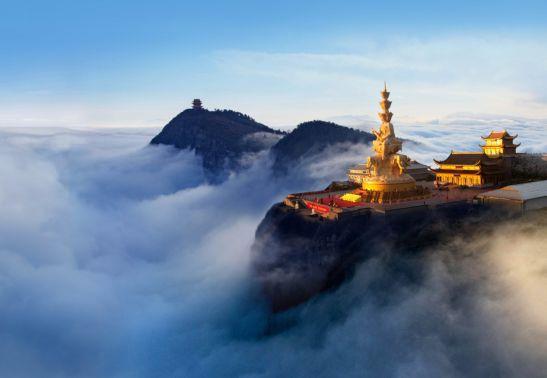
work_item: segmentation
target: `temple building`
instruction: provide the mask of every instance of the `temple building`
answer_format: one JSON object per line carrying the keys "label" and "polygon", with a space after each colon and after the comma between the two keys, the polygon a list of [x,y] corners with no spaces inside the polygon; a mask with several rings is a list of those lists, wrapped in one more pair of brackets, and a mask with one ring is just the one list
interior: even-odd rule
{"label": "temple building", "polygon": [[[517,136],[512,136],[506,131],[493,131],[483,138],[482,151],[462,152],[452,151],[445,160],[435,160],[438,168],[432,169],[411,159],[402,153],[404,140],[397,137],[392,120],[390,93],[385,83],[381,95],[379,118],[381,122],[379,129],[371,129],[375,139],[372,144],[373,154],[363,163],[352,166],[347,171],[348,181],[333,181],[326,189],[289,194],[283,201],[285,207],[291,209],[301,215],[330,220],[349,219],[355,217],[383,217],[388,220],[398,217],[411,222],[437,209],[446,209],[445,205],[453,203],[455,209],[470,209],[470,205],[505,207],[522,211],[546,208],[546,182],[506,186],[498,190],[503,185],[517,184],[523,180],[538,179],[547,174],[541,172],[545,167],[546,156],[517,153],[518,144],[513,143]],[[413,218],[406,218],[412,214]]]}
{"label": "temple building", "polygon": [[492,131],[489,135],[485,137],[481,137],[485,142],[485,144],[480,146],[485,154],[491,157],[496,157],[501,156],[508,157],[512,157],[516,156],[516,148],[520,146],[520,144],[514,144],[514,139],[519,135],[512,136],[505,130],[503,131]]}
{"label": "temple building", "polygon": [[439,167],[433,170],[435,174],[437,184],[453,184],[463,186],[470,186],[477,187],[498,185],[508,181],[511,177],[512,158],[516,157],[516,149],[520,144],[515,145],[513,141],[517,136],[512,136],[505,130],[503,131],[493,131],[486,137],[482,137],[486,143],[481,146],[483,152],[458,152],[452,151],[446,159],[441,161],[434,160]]}

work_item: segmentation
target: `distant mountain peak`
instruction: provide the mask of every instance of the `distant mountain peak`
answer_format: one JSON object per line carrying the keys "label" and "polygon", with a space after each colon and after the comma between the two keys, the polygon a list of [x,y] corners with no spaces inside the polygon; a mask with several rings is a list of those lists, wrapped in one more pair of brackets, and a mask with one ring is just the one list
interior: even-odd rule
{"label": "distant mountain peak", "polygon": [[[248,115],[232,110],[208,110],[203,107],[201,100],[195,99],[192,103],[192,108],[185,110],[172,119],[150,143],[157,144],[171,145],[181,149],[192,149],[203,161],[203,167],[212,181],[222,180],[222,176],[231,170],[236,170],[240,168],[240,159],[246,153],[252,153],[268,148],[280,138],[283,133],[258,122]],[[249,136],[257,132],[262,138],[253,138]],[[263,135],[270,135],[274,138],[267,138]]]}
{"label": "distant mountain peak", "polygon": [[273,169],[277,174],[287,172],[289,167],[297,163],[300,159],[320,153],[330,146],[342,143],[350,143],[354,144],[371,142],[374,138],[373,134],[325,121],[315,120],[302,123],[272,147],[272,152],[274,159]]}

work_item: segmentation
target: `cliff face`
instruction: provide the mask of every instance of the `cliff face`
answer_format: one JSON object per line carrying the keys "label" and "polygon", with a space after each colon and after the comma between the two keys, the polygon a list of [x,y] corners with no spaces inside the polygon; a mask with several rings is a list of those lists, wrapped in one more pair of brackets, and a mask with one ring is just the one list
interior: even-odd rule
{"label": "cliff face", "polygon": [[302,216],[279,203],[270,209],[257,229],[255,240],[252,250],[253,256],[253,270],[259,286],[274,311],[281,311],[303,302],[318,293],[332,286],[343,279],[350,271],[351,262],[356,260],[361,254],[361,240],[365,237],[360,230],[365,230],[370,220],[362,217],[351,222],[327,222],[314,218]]}
{"label": "cliff face", "polygon": [[394,271],[410,280],[420,280],[420,273],[415,269],[406,269],[405,265],[441,243],[445,239],[459,235],[471,235],[475,232],[481,232],[485,225],[493,225],[500,215],[487,213],[468,204],[458,203],[434,211],[428,210],[389,216],[377,214],[365,215],[333,221],[327,221],[320,218],[307,216],[281,204],[274,205],[268,212],[256,231],[255,241],[252,248],[253,258],[253,270],[257,285],[270,304],[273,311],[282,311],[306,301],[322,291],[334,289],[352,275],[357,265],[364,260],[376,257],[386,260]]}
{"label": "cliff face", "polygon": [[240,169],[241,165],[240,160],[243,154],[256,152],[270,148],[283,134],[257,122],[250,117],[237,112],[226,110],[209,111],[205,109],[187,109],[171,120],[158,135],[152,139],[151,144],[159,144],[172,145],[181,149],[191,149],[202,158],[204,168],[213,178],[227,171]]}
{"label": "cliff face", "polygon": [[282,174],[290,170],[291,165],[295,164],[301,159],[315,155],[320,153],[330,146],[341,143],[348,143],[352,144],[363,143],[369,143],[375,138],[372,134],[358,130],[323,121],[309,121],[301,124],[272,147],[271,153],[274,159],[273,169],[276,174]]}

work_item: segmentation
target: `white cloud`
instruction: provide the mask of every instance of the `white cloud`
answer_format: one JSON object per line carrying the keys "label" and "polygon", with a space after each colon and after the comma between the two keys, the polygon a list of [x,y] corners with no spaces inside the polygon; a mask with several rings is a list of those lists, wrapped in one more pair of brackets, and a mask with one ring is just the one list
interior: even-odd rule
{"label": "white cloud", "polygon": [[[45,373],[58,376],[291,376],[361,376],[365,370],[374,375],[461,375],[463,369],[475,375],[533,373],[544,371],[545,335],[541,289],[545,284],[544,231],[528,226],[500,230],[501,238],[452,241],[415,263],[425,272],[423,284],[394,286],[393,291],[383,293],[384,305],[378,306],[375,281],[390,274],[383,260],[372,260],[360,267],[355,278],[339,289],[285,315],[272,318],[254,295],[249,274],[249,249],[257,225],[270,205],[292,190],[319,187],[343,174],[344,167],[367,152],[365,146],[331,148],[315,160],[303,162],[295,181],[272,180],[263,155],[251,169],[215,187],[203,184],[198,160],[189,152],[146,146],[154,130],[132,130],[0,129],[0,376],[40,376]],[[459,122],[469,139],[461,140],[461,131],[453,126],[411,126],[400,133],[420,140],[425,156],[447,151],[455,141],[466,145],[486,131]],[[532,131],[525,140],[545,140],[544,130],[537,125],[521,128]],[[454,294],[461,295],[462,302],[454,302]],[[461,291],[462,285],[476,290]],[[440,136],[436,145],[432,135]]]}

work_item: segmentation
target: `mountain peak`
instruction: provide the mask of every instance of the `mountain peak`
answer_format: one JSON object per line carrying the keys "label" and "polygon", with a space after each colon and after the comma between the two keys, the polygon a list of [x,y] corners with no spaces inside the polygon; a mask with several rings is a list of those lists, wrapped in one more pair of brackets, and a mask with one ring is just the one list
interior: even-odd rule
{"label": "mountain peak", "polygon": [[224,175],[231,170],[236,170],[240,168],[240,158],[246,153],[257,152],[271,146],[279,138],[261,138],[261,141],[272,141],[268,143],[257,143],[255,138],[249,138],[253,134],[270,135],[274,137],[282,135],[282,132],[274,130],[263,124],[257,122],[248,115],[232,110],[206,110],[199,99],[195,99],[192,103],[192,107],[183,111],[171,120],[158,135],[153,138],[150,143],[154,145],[158,144],[171,145],[180,149],[191,149],[202,158],[205,170],[213,181],[221,180]]}
{"label": "mountain peak", "polygon": [[274,156],[274,163],[273,168],[276,173],[282,173],[287,171],[290,165],[307,156],[310,156],[321,152],[329,146],[341,143],[370,143],[375,138],[372,134],[359,130],[343,126],[330,122],[315,120],[299,124],[294,130],[272,147],[272,151]]}

